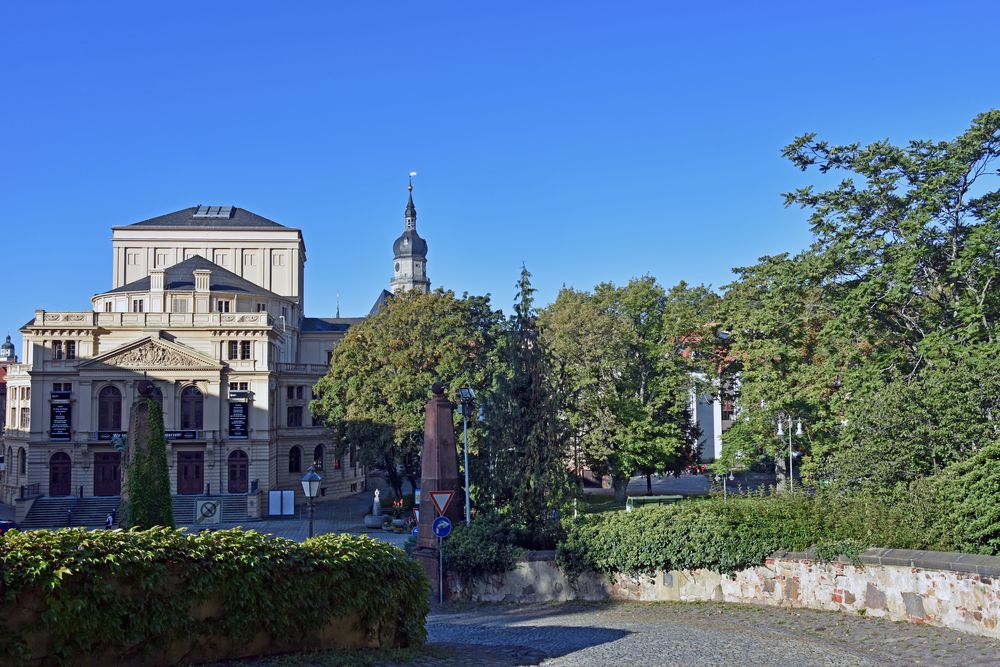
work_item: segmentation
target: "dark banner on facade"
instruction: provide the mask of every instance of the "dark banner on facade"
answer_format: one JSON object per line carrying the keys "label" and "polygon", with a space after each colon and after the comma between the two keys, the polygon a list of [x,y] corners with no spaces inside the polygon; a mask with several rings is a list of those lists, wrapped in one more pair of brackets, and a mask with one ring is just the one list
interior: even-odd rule
{"label": "dark banner on facade", "polygon": [[52,403],[50,407],[50,440],[55,441],[69,441],[71,436],[71,404],[67,403]]}
{"label": "dark banner on facade", "polygon": [[229,402],[229,438],[234,439],[244,439],[248,438],[248,414],[249,404],[244,402]]}

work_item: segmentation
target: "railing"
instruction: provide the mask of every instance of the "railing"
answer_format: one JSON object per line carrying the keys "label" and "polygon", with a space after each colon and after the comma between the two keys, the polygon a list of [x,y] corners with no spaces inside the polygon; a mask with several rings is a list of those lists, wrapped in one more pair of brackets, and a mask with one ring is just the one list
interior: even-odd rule
{"label": "railing", "polygon": [[20,486],[20,499],[24,500],[31,497],[40,496],[40,483],[33,483],[35,484],[24,485]]}
{"label": "railing", "polygon": [[87,311],[57,312],[37,311],[32,326],[105,326],[120,327],[137,326],[141,327],[154,326],[185,326],[226,325],[237,324],[241,325],[273,326],[273,319],[265,312],[192,313],[148,312],[101,312]]}
{"label": "railing", "polygon": [[323,376],[328,372],[329,368],[326,364],[312,364],[290,363],[279,363],[276,365],[279,372],[293,372],[310,374]]}

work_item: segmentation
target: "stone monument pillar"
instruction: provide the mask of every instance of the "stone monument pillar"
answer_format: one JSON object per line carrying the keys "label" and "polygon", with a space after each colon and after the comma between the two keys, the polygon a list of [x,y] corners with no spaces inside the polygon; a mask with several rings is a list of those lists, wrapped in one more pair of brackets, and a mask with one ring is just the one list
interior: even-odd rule
{"label": "stone monument pillar", "polygon": [[464,497],[458,470],[458,455],[455,442],[453,415],[454,405],[444,395],[444,387],[436,381],[432,387],[432,398],[426,403],[422,459],[420,518],[417,546],[413,553],[431,579],[433,595],[437,596],[439,588],[437,539],[432,532],[432,524],[438,514],[431,498],[431,491],[453,491],[454,495],[446,513],[454,527],[464,520]]}
{"label": "stone monument pillar", "polygon": [[130,465],[139,449],[147,450],[151,432],[149,420],[148,400],[153,396],[154,385],[144,377],[136,383],[136,389],[139,395],[130,408],[127,436],[124,449],[121,453],[120,468],[120,512],[125,510],[129,503],[128,478]]}

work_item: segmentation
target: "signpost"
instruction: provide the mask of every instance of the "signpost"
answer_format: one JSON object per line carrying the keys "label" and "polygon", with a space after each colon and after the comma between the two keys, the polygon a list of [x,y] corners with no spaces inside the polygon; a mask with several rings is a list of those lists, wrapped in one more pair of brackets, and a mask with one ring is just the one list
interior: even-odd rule
{"label": "signpost", "polygon": [[449,505],[455,494],[455,491],[431,491],[429,494],[433,504],[439,515],[432,523],[432,533],[437,537],[439,561],[439,602],[443,605],[444,595],[444,587],[443,554],[441,550],[441,541],[450,534],[452,527],[451,521],[444,515]]}

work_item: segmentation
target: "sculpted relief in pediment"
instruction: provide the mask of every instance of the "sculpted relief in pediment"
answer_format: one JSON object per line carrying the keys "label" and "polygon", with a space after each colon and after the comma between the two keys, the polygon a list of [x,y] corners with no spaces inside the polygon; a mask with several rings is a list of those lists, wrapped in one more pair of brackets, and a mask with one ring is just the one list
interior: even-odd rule
{"label": "sculpted relief in pediment", "polygon": [[137,347],[117,353],[113,353],[101,360],[102,365],[128,368],[147,367],[204,367],[207,363],[195,358],[151,341]]}

